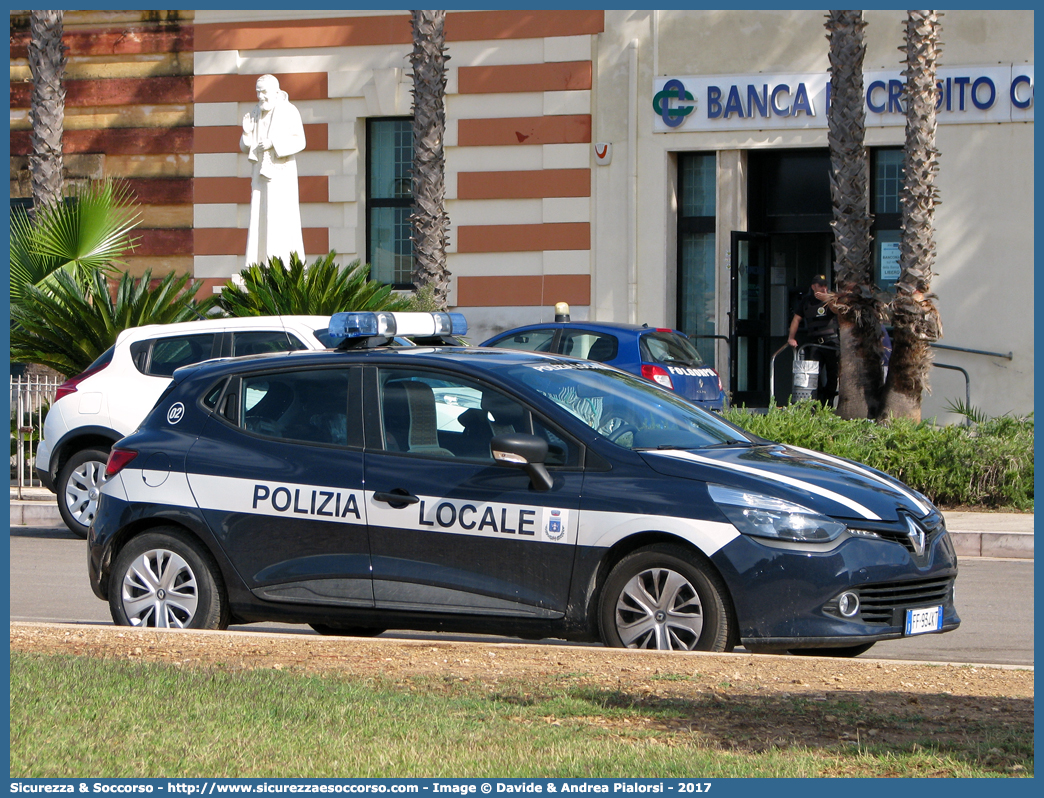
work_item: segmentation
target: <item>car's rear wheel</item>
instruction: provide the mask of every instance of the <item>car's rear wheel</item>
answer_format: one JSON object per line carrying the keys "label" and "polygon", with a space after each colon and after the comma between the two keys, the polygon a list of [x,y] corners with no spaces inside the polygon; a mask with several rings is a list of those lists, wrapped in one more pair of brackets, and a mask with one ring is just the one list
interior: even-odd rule
{"label": "car's rear wheel", "polygon": [[674,546],[662,545],[639,550],[623,558],[610,572],[601,594],[599,611],[602,639],[608,646],[668,650],[728,651],[732,648],[726,599],[727,591],[719,576],[684,550]]}
{"label": "car's rear wheel", "polygon": [[108,457],[106,450],[92,448],[82,450],[74,454],[64,465],[59,473],[56,487],[60,514],[68,527],[73,533],[82,538],[87,538],[89,528],[96,514],[101,488],[105,481],[105,468]]}
{"label": "car's rear wheel", "polygon": [[370,637],[375,637],[383,633],[386,629],[351,626],[337,626],[326,624],[317,624],[313,623],[308,625],[320,635],[331,636]]}
{"label": "car's rear wheel", "polygon": [[181,530],[173,527],[163,527],[135,537],[121,550],[114,563],[109,582],[109,601],[112,618],[117,625],[143,627],[209,629],[225,629],[229,621],[228,603],[224,595],[223,584],[216,564],[202,546]]}
{"label": "car's rear wheel", "polygon": [[818,648],[810,648],[790,649],[789,653],[794,655],[811,656],[854,657],[864,653],[874,646],[875,642],[870,642],[849,646]]}

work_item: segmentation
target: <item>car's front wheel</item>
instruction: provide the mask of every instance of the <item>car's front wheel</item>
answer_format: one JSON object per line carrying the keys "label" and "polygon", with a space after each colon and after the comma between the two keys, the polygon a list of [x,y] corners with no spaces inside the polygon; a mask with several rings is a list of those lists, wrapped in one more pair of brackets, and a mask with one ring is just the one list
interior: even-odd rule
{"label": "car's front wheel", "polygon": [[210,629],[225,629],[229,622],[229,611],[219,570],[210,555],[189,535],[174,527],[162,527],[135,537],[119,552],[111,572],[109,587],[110,614],[117,625],[143,627]]}
{"label": "car's front wheel", "polygon": [[56,487],[60,514],[68,527],[74,534],[85,539],[96,513],[101,488],[105,481],[105,469],[108,457],[108,451],[92,448],[78,451],[64,464],[59,473]]}
{"label": "car's front wheel", "polygon": [[668,650],[728,651],[732,648],[726,599],[726,589],[719,576],[683,549],[667,545],[659,545],[636,551],[625,557],[610,572],[601,594],[599,612],[602,637],[607,646]]}

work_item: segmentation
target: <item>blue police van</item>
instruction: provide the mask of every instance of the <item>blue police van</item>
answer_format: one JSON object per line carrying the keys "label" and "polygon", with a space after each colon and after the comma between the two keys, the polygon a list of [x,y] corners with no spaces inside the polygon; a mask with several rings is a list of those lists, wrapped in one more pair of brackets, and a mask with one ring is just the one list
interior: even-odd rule
{"label": "blue police van", "polygon": [[181,369],[139,429],[114,446],[89,540],[89,581],[119,625],[224,629],[229,623],[272,621],[309,624],[323,634],[373,635],[392,628],[564,638],[638,648],[727,651],[741,644],[749,650],[858,655],[879,640],[954,630],[960,623],[953,601],[958,562],[941,514],[925,497],[881,472],[853,462],[757,438],[650,381],[595,361],[483,347],[391,347],[395,335],[463,335],[467,324],[456,314],[335,314],[330,333],[342,341],[336,349],[209,361]]}

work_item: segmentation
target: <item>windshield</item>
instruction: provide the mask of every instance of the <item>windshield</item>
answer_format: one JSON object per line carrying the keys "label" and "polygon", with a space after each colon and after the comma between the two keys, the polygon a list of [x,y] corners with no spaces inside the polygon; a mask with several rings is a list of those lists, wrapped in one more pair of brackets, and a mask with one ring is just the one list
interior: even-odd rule
{"label": "windshield", "polygon": [[702,359],[693,343],[687,338],[679,334],[668,331],[656,331],[641,335],[640,344],[643,361],[671,365],[677,365],[689,367],[696,367],[704,365]]}
{"label": "windshield", "polygon": [[509,372],[515,381],[551,400],[611,442],[628,449],[678,448],[685,449],[738,444],[747,446],[755,440],[746,433],[716,416],[698,408],[672,392],[640,378],[594,362],[570,363],[559,361],[512,367]]}

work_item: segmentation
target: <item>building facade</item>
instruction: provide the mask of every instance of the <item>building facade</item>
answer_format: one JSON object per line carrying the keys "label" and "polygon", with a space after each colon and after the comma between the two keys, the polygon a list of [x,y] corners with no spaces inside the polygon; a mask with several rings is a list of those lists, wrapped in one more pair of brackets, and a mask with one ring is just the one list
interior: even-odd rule
{"label": "building facade", "polygon": [[[790,351],[783,351],[791,309],[813,274],[830,272],[832,258],[827,140],[828,58],[823,12],[808,11],[449,11],[446,153],[451,304],[468,316],[476,342],[507,327],[551,318],[555,301],[570,302],[574,317],[679,327],[692,335],[726,380],[735,401],[759,407],[789,394]],[[254,105],[256,77],[274,73],[303,117],[308,143],[298,162],[306,255],[368,261],[378,279],[405,287],[411,268],[408,239],[411,89],[409,13],[405,12],[270,11],[66,12],[70,57],[66,144],[71,172],[128,177],[146,209],[143,242],[128,268],[187,271],[216,289],[243,267],[249,212],[249,164],[238,148],[240,119]],[[953,421],[945,406],[964,400],[992,415],[1031,412],[1033,401],[1033,11],[950,11],[943,14],[936,267],[933,282],[946,333],[923,415]],[[869,11],[865,67],[876,268],[881,289],[895,277],[903,119],[900,103],[904,12]],[[12,196],[24,196],[28,127],[24,36],[17,15],[12,16]]]}

